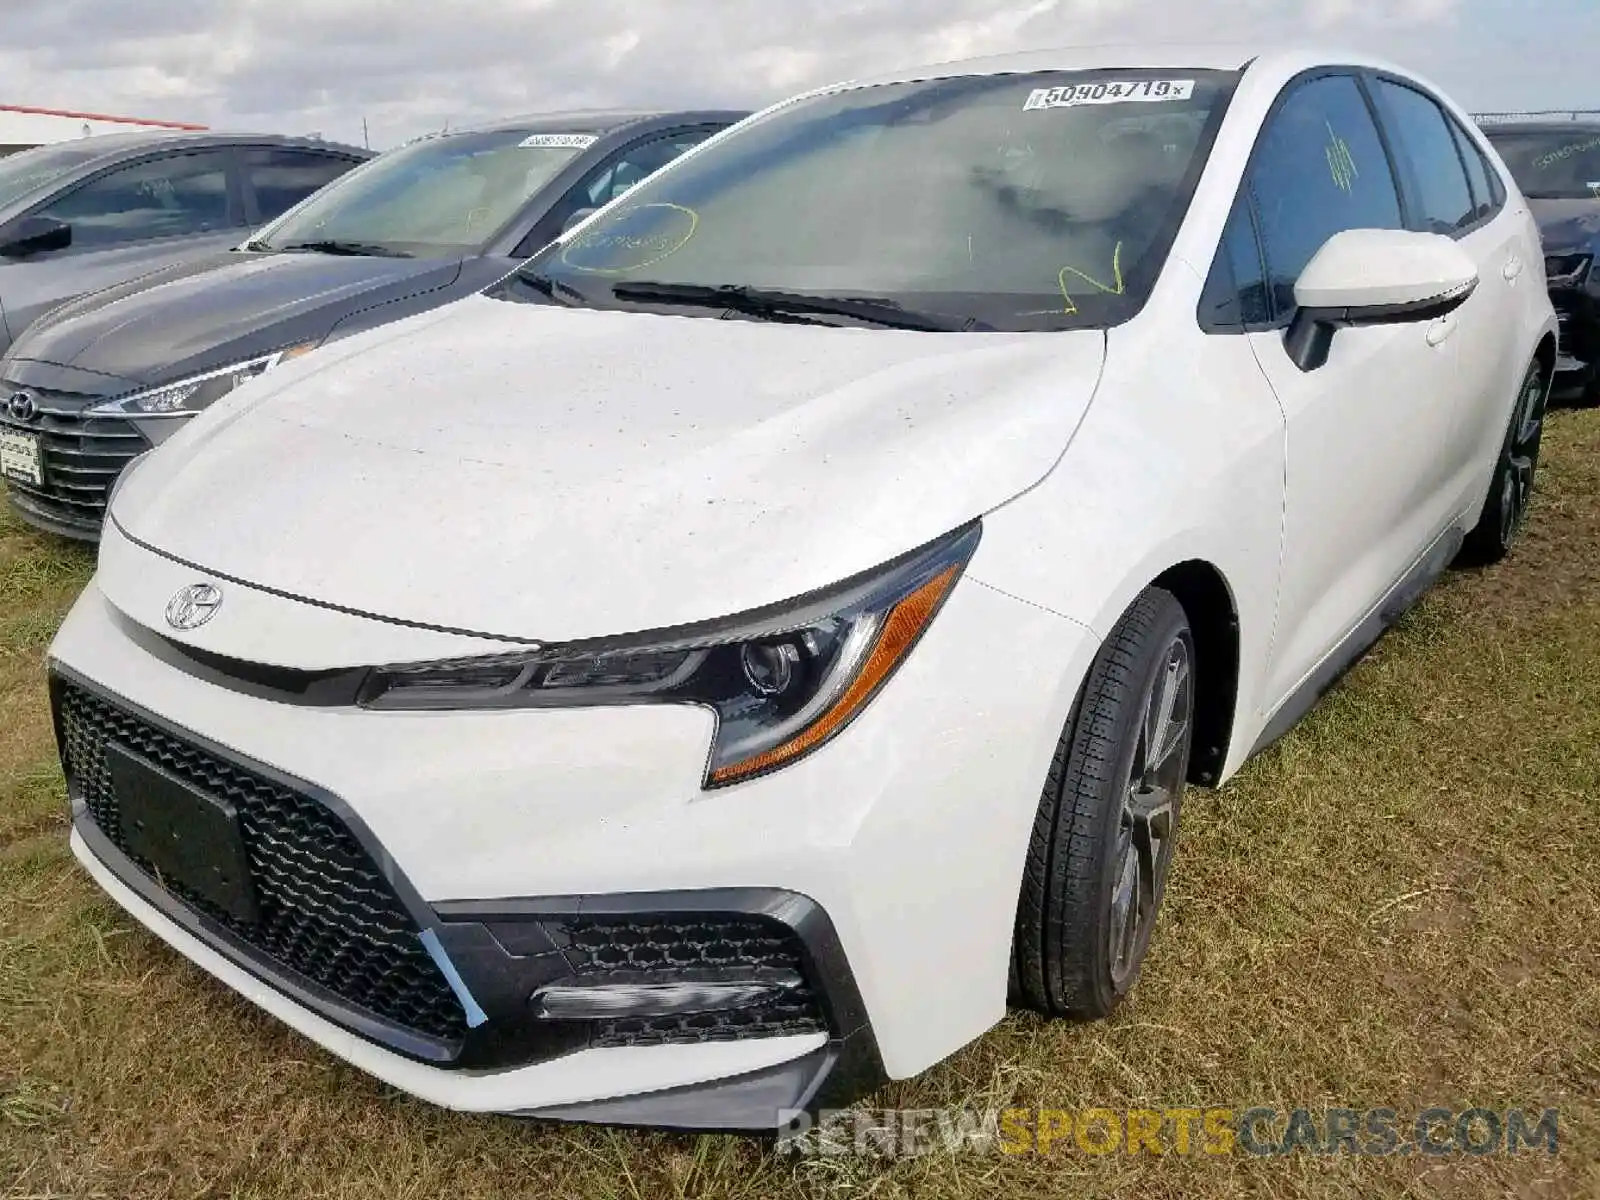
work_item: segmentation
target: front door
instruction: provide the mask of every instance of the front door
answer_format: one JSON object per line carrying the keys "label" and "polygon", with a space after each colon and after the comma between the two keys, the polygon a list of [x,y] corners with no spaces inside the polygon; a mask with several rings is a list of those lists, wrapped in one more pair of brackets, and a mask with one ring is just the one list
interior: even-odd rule
{"label": "front door", "polygon": [[1307,263],[1333,234],[1355,228],[1403,229],[1399,188],[1364,92],[1353,75],[1330,74],[1296,82],[1262,132],[1245,186],[1258,224],[1274,328],[1248,334],[1259,366],[1277,395],[1285,417],[1285,503],[1279,616],[1263,694],[1271,705],[1286,698],[1343,642],[1420,557],[1449,520],[1451,471],[1438,452],[1452,437],[1460,376],[1461,329],[1455,320],[1340,330],[1325,366],[1303,373],[1285,351],[1282,328],[1294,314],[1293,286]]}

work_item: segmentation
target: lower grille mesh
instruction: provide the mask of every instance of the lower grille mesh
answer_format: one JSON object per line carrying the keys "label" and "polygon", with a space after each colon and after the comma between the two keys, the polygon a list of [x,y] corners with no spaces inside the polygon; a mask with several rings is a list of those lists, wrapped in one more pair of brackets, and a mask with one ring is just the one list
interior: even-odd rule
{"label": "lower grille mesh", "polygon": [[[339,819],[323,805],[183,741],[75,685],[61,681],[59,711],[64,757],[69,775],[100,832],[127,853],[104,747],[112,741],[232,804],[238,812],[261,914],[259,922],[246,925],[185,890],[172,888],[191,907],[227,929],[261,957],[309,979],[340,998],[387,1021],[433,1038],[456,1041],[465,1034],[465,1015],[450,986],[420,941],[419,928],[365,850]],[[133,858],[148,873],[151,865]]]}

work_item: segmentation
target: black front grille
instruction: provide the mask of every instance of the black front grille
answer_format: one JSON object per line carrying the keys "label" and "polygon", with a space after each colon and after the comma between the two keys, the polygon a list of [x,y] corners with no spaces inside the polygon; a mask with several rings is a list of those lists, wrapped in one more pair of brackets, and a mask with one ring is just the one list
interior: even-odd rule
{"label": "black front grille", "polygon": [[[59,724],[67,773],[99,831],[128,854],[105,756],[105,746],[113,741],[211,794],[228,800],[238,812],[260,911],[259,921],[244,923],[167,881],[186,904],[225,928],[258,957],[309,980],[347,1004],[430,1038],[456,1042],[465,1034],[465,1012],[419,937],[420,929],[360,842],[327,806],[173,736],[85,689],[59,680]],[[130,855],[140,869],[150,873],[150,864]]]}
{"label": "black front grille", "polygon": [[776,999],[754,1006],[718,1012],[655,1018],[621,1018],[595,1022],[591,1045],[609,1047],[712,1042],[824,1032],[827,1027],[817,995],[808,981],[799,936],[781,924],[753,917],[718,916],[698,917],[577,917],[564,920],[554,930],[573,971],[585,981],[667,982],[686,979],[754,981],[799,977],[805,982]]}
{"label": "black front grille", "polygon": [[[28,387],[38,414],[25,420],[16,418],[0,403],[0,429],[37,436],[40,446],[42,483],[38,485],[9,476],[5,479],[18,506],[28,515],[60,531],[93,536],[103,521],[111,486],[127,463],[150,446],[133,424],[121,418],[84,416],[85,397]],[[0,383],[0,401],[18,386]]]}

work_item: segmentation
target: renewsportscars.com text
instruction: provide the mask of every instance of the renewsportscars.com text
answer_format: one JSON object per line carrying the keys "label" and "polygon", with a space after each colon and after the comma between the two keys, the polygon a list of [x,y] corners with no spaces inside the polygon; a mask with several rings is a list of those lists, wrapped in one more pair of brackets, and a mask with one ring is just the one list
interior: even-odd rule
{"label": "renewsportscars.com text", "polygon": [[779,1150],[801,1155],[854,1155],[897,1158],[939,1153],[1075,1155],[1283,1156],[1291,1154],[1437,1157],[1535,1153],[1553,1155],[1559,1152],[1559,1110],[1431,1108],[1408,1114],[1392,1108],[1281,1109],[1263,1106],[1240,1109],[1219,1107],[1151,1109],[1067,1108],[824,1110],[816,1114],[792,1111],[779,1137]]}

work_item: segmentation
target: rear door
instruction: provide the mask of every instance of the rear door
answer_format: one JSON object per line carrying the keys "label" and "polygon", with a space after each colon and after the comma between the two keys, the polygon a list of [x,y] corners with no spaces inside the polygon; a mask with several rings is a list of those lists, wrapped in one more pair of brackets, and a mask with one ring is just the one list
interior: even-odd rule
{"label": "rear door", "polygon": [[66,248],[5,261],[0,267],[0,288],[4,291],[7,322],[13,338],[34,320],[68,299],[129,280],[167,265],[224,251],[237,243],[243,222],[233,152],[225,148],[166,154],[111,168],[38,205],[31,213],[66,221],[72,228],[72,244]]}
{"label": "rear door", "polygon": [[1459,336],[1446,322],[1341,329],[1325,365],[1303,372],[1285,350],[1284,330],[1295,312],[1294,285],[1308,262],[1332,235],[1350,229],[1397,229],[1405,226],[1402,195],[1365,91],[1356,74],[1335,72],[1300,78],[1287,89],[1259,136],[1240,199],[1258,233],[1264,276],[1265,323],[1248,334],[1255,358],[1278,398],[1285,417],[1285,500],[1280,610],[1263,695],[1286,698],[1362,625],[1363,619],[1406,574],[1449,521],[1448,472],[1434,450],[1452,434],[1459,376]]}
{"label": "rear door", "polygon": [[1477,264],[1480,282],[1472,296],[1454,314],[1463,381],[1447,439],[1434,450],[1448,469],[1458,511],[1482,502],[1481,489],[1490,451],[1485,444],[1486,431],[1497,448],[1527,363],[1519,343],[1521,324],[1507,315],[1517,311],[1520,289],[1540,287],[1540,262],[1523,247],[1516,222],[1498,220],[1502,210],[1475,142],[1438,101],[1412,82],[1389,77],[1375,77],[1371,86],[1380,116],[1394,150],[1411,228],[1454,238]]}

